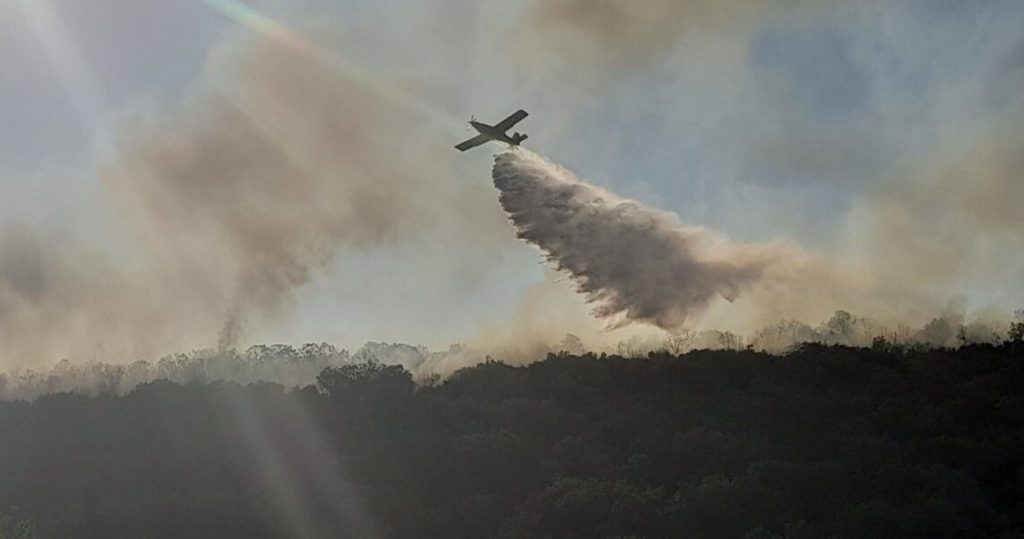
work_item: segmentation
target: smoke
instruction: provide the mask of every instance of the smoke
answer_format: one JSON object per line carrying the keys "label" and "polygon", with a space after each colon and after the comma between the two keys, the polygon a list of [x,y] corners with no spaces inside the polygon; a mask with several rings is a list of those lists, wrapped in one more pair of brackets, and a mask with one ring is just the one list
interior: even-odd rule
{"label": "smoke", "polygon": [[[202,80],[179,103],[145,108],[125,116],[117,127],[116,150],[100,171],[110,196],[121,206],[150,262],[149,272],[157,286],[172,286],[223,319],[217,338],[220,351],[238,346],[252,321],[272,325],[290,311],[296,292],[329,266],[346,264],[338,253],[369,253],[413,244],[425,236],[449,239],[454,260],[461,249],[486,252],[508,246],[496,240],[504,235],[502,219],[483,211],[491,197],[486,186],[460,186],[452,169],[451,155],[432,152],[422,141],[439,139],[433,128],[372,89],[318,61],[265,41],[247,40],[223,46],[213,54]],[[472,263],[458,266],[462,277],[470,279],[487,270]],[[396,279],[404,269],[395,266]]]}
{"label": "smoke", "polygon": [[[498,333],[476,345],[452,344],[444,351],[432,351],[424,346],[399,343],[368,342],[353,354],[326,343],[310,343],[297,348],[289,345],[255,345],[244,351],[229,350],[221,351],[205,350],[169,355],[155,362],[137,361],[125,365],[105,362],[73,363],[65,359],[46,370],[21,369],[0,373],[0,400],[31,400],[46,394],[69,392],[91,395],[124,395],[139,385],[161,379],[183,384],[228,381],[243,384],[270,382],[290,388],[310,386],[325,368],[370,362],[404,367],[419,384],[434,384],[460,370],[491,360],[512,364],[526,364],[543,359],[549,353],[587,354],[610,354],[637,359],[652,354],[680,355],[697,350],[754,350],[783,355],[804,343],[894,349],[952,348],[973,344],[998,344],[1012,337],[1006,313],[984,312],[968,316],[963,305],[953,304],[917,329],[902,325],[893,327],[840,310],[815,326],[795,320],[784,320],[747,334],[711,329],[701,331],[683,330],[670,333],[636,333],[621,339],[583,339],[571,333],[557,338],[546,318],[535,323],[538,332],[522,331]],[[1024,312],[1017,312],[1017,324],[1024,324]],[[514,335],[524,337],[513,343]]]}
{"label": "smoke", "polygon": [[[22,223],[4,223],[0,233],[0,358],[12,363],[29,364],[44,358],[66,357],[75,353],[79,358],[109,354],[117,357],[152,353],[158,348],[176,343],[192,334],[194,328],[172,312],[162,309],[162,291],[151,288],[98,251],[89,248],[71,231],[47,229]],[[194,313],[190,320],[200,324],[204,321],[200,313]]]}
{"label": "smoke", "polygon": [[123,119],[118,134],[116,160],[104,167],[103,176],[114,197],[126,202],[134,224],[148,239],[159,238],[160,244],[148,246],[152,255],[188,272],[217,297],[227,318],[220,338],[225,349],[236,344],[246,312],[276,313],[288,302],[290,290],[309,282],[314,272],[328,263],[339,247],[368,247],[393,239],[419,213],[413,202],[416,187],[405,182],[406,174],[386,155],[390,148],[372,142],[373,132],[397,121],[380,100],[354,85],[335,80],[318,65],[256,43],[238,56],[223,51],[210,68],[230,74],[229,84],[205,86],[183,104]]}
{"label": "smoke", "polygon": [[[230,349],[262,337],[261,328],[278,327],[297,303],[296,293],[330,271],[343,272],[352,258],[374,256],[396,260],[385,275],[377,271],[371,283],[350,283],[352,300],[390,310],[410,294],[375,298],[373,293],[388,293],[413,272],[441,294],[448,289],[483,287],[510,247],[516,248],[486,182],[464,183],[454,171],[454,155],[445,136],[352,75],[258,37],[229,39],[214,50],[202,75],[179,98],[138,103],[118,116],[96,158],[102,196],[97,223],[76,234],[36,225],[4,226],[0,240],[0,360],[6,367],[48,364],[63,358],[127,361],[197,348]],[[430,310],[426,302],[408,307],[410,314]],[[431,331],[426,323],[411,334],[415,338]],[[114,233],[111,239],[100,237],[107,226]],[[373,329],[387,335],[384,321]],[[333,312],[349,307],[337,300]],[[333,45],[331,34],[321,39]]]}
{"label": "smoke", "polygon": [[571,65],[574,72],[584,68],[613,70],[615,74],[659,60],[682,46],[697,45],[700,41],[725,34],[744,33],[758,23],[764,23],[783,14],[790,19],[797,15],[797,10],[822,4],[821,0],[776,0],[757,2],[735,0],[652,0],[641,2],[624,2],[612,0],[535,0],[529,7],[523,29],[526,34],[524,41],[538,43],[541,48],[561,54],[533,55],[531,59],[544,62],[565,62],[558,67]]}
{"label": "smoke", "polygon": [[[894,285],[918,288],[923,295],[930,289],[957,284],[966,277],[975,276],[990,286],[997,286],[1004,290],[1019,282],[1022,275],[1024,244],[1020,231],[1024,229],[1024,214],[1019,209],[1024,197],[1024,130],[999,122],[971,132],[966,141],[942,145],[937,150],[904,165],[891,176],[890,185],[873,190],[865,216],[867,234],[871,240],[865,247],[873,260],[887,262],[876,267]],[[1008,113],[1008,121],[1021,122],[1024,113]]]}
{"label": "smoke", "polygon": [[705,229],[685,226],[672,214],[651,209],[580,181],[571,172],[527,150],[519,150],[496,155],[493,171],[494,185],[500,190],[500,202],[517,229],[518,237],[541,248],[555,267],[571,275],[579,292],[595,305],[594,315],[609,320],[613,328],[635,321],[651,323],[666,329],[680,327],[718,296],[733,301],[762,278],[768,265],[777,263],[780,253],[770,246],[735,245]]}
{"label": "smoke", "polygon": [[[670,167],[688,166],[685,180],[647,191],[645,182],[630,181],[632,192],[662,196],[697,195],[706,209],[730,216],[728,225],[741,234],[769,230],[815,247],[821,257],[791,245],[787,255],[771,257],[734,306],[709,299],[699,325],[745,332],[786,319],[817,320],[840,308],[873,315],[891,327],[923,325],[957,293],[968,294],[972,311],[995,305],[1004,311],[1019,304],[1022,273],[1022,142],[1020,93],[1008,90],[1021,80],[1021,26],[998,9],[977,10],[990,24],[981,33],[965,19],[938,24],[905,5],[882,10],[822,1],[716,2],[697,0],[634,2],[564,0],[532,2],[522,29],[523,61],[541,89],[559,96],[575,88],[573,111],[595,121],[583,124],[592,153],[576,153],[603,163],[594,173],[628,162],[661,175]],[[807,48],[807,39],[793,39],[807,31],[812,43],[836,54],[789,54],[789,49]],[[910,65],[922,87],[909,92],[903,84]],[[582,89],[563,83],[559,76],[599,83]],[[787,44],[781,54],[768,45],[780,37]],[[623,127],[604,133],[610,116]],[[970,34],[971,48],[955,43]],[[839,80],[844,88],[817,84]]]}
{"label": "smoke", "polygon": [[[451,152],[448,138],[350,75],[257,37],[230,40],[215,50],[204,72],[179,99],[141,104],[120,118],[98,171],[114,209],[109,218],[132,243],[107,252],[95,226],[74,234],[48,227],[6,227],[0,237],[0,358],[8,365],[48,364],[63,356],[121,361],[202,347],[227,351],[255,338],[292,339],[282,321],[323,273],[361,265],[346,282],[336,278],[313,314],[342,326],[356,318],[368,328],[356,338],[318,326],[296,339],[327,338],[350,344],[371,338],[444,339],[470,335],[470,349],[430,362],[443,373],[486,357],[537,358],[571,331],[592,347],[622,337],[586,316],[585,298],[610,328],[637,321],[672,330],[693,325],[742,332],[786,319],[823,320],[838,308],[877,316],[886,323],[922,325],[956,292],[983,281],[988,298],[1005,292],[1021,275],[1021,109],[1013,82],[1020,78],[1019,47],[1000,83],[969,76],[997,106],[998,123],[986,114],[949,123],[947,139],[931,139],[946,123],[935,121],[908,135],[895,126],[916,125],[901,116],[878,125],[867,121],[908,107],[900,100],[883,107],[865,97],[862,125],[829,117],[839,137],[807,120],[788,122],[801,109],[787,108],[765,67],[751,64],[752,36],[779,20],[798,28],[810,0],[764,2],[539,0],[529,4],[524,19],[500,16],[480,44],[461,33],[450,43],[419,27],[399,27],[419,40],[416,56],[386,46],[358,61],[375,73],[429,74],[425,85],[448,107],[499,108],[506,104],[473,96],[513,95],[538,116],[536,140],[574,154],[561,132],[577,134],[583,120],[606,125],[629,116],[653,136],[680,135],[677,145],[642,145],[623,121],[623,129],[587,131],[586,145],[602,149],[573,158],[606,156],[609,165],[646,161],[655,175],[679,165],[664,153],[701,152],[686,180],[741,191],[733,166],[764,169],[766,160],[747,140],[761,132],[794,153],[779,168],[813,170],[814,181],[830,190],[836,167],[870,171],[882,179],[835,212],[830,226],[848,236],[821,234],[827,259],[786,243],[741,244],[589,185],[529,152],[502,155],[495,165],[495,183],[520,237],[541,248],[584,298],[549,276],[540,284],[525,259],[487,185],[468,180],[474,157]],[[776,213],[752,210],[773,231],[774,215],[793,216],[802,240],[814,239],[819,222],[802,215],[823,213],[816,195],[756,184],[751,192]],[[668,58],[681,59],[677,76],[580,90],[558,76],[621,75]],[[368,51],[373,43],[406,42],[374,27],[374,40],[319,34],[314,39],[332,50]],[[731,217],[745,201],[728,206],[717,188],[688,190],[711,210]],[[957,93],[941,101],[913,92],[912,100],[944,122],[948,103],[965,103]],[[845,150],[862,137],[901,155],[872,162],[874,144],[862,152]],[[447,48],[479,55],[470,73],[443,58]],[[904,152],[884,134],[922,142],[934,152]],[[940,323],[928,331],[949,338]]]}

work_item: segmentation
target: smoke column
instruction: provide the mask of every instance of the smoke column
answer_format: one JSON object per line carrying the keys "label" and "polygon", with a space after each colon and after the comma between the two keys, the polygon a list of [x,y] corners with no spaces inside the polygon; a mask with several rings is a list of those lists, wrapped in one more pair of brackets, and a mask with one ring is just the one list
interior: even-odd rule
{"label": "smoke column", "polygon": [[675,215],[648,208],[581,181],[569,171],[536,154],[521,149],[496,155],[492,173],[494,185],[500,192],[500,202],[516,228],[518,237],[540,248],[556,268],[569,274],[587,301],[595,305],[594,314],[617,327],[636,321],[651,323],[666,329],[681,327],[692,316],[700,312],[718,295],[732,301],[758,281],[776,256],[769,247],[733,245],[706,229],[683,225]]}

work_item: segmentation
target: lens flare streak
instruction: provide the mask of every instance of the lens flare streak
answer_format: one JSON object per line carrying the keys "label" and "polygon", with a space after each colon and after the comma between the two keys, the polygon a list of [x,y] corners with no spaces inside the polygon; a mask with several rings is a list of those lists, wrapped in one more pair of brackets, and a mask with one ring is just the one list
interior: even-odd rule
{"label": "lens flare streak", "polygon": [[16,4],[20,9],[25,22],[40,44],[40,48],[83,122],[90,124],[94,122],[102,108],[102,98],[98,83],[73,36],[58,11],[50,0],[18,0]]}
{"label": "lens flare streak", "polygon": [[432,123],[454,132],[462,131],[462,123],[436,106],[412,94],[394,83],[367,70],[343,57],[338,53],[321,46],[280,22],[237,0],[202,0],[206,5],[256,33],[292,50],[309,57],[342,74],[350,80],[401,107],[425,118]]}

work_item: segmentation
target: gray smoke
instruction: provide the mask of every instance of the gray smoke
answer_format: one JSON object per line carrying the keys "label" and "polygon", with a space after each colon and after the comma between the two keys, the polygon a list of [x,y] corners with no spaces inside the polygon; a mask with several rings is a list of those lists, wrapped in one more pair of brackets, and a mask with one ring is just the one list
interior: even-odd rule
{"label": "gray smoke", "polygon": [[[326,343],[309,343],[297,348],[287,345],[256,345],[244,350],[204,350],[168,355],[155,362],[137,361],[127,364],[100,362],[79,363],[63,360],[46,370],[16,369],[0,373],[0,401],[31,400],[43,395],[66,392],[89,395],[125,395],[139,385],[162,379],[181,384],[211,383],[221,381],[245,384],[268,382],[291,388],[314,384],[322,369],[369,362],[400,366],[410,372],[418,383],[430,385],[447,378],[459,370],[492,360],[513,364],[527,364],[553,353],[607,353],[629,358],[647,357],[650,353],[678,355],[697,350],[732,350],[751,349],[776,354],[787,353],[803,343],[898,349],[954,348],[975,343],[997,344],[1011,337],[1006,313],[990,312],[968,316],[959,305],[952,305],[917,329],[902,325],[893,327],[840,309],[815,326],[795,320],[784,320],[747,334],[711,329],[701,331],[683,330],[668,334],[632,335],[621,340],[588,344],[572,333],[546,343],[527,333],[521,343],[533,348],[528,355],[499,343],[487,349],[452,343],[447,350],[433,351],[424,346],[399,343],[368,342],[353,354]],[[1017,311],[1017,323],[1024,323],[1024,311]]]}
{"label": "gray smoke", "polygon": [[[394,296],[376,297],[413,271],[440,290],[480,288],[509,248],[517,248],[486,184],[465,185],[445,134],[351,74],[257,36],[227,38],[212,51],[206,69],[181,96],[136,103],[113,119],[95,159],[102,190],[94,225],[55,230],[53,224],[21,223],[0,215],[0,368],[43,367],[63,358],[122,362],[158,358],[179,349],[214,348],[222,352],[275,335],[296,304],[296,291],[332,271],[331,292],[339,291],[338,310],[395,301]],[[336,275],[350,267],[353,281],[368,253],[403,261],[371,283],[351,285]],[[386,335],[396,331],[384,321],[374,331]],[[340,41],[333,32],[323,32],[324,43]],[[427,273],[415,264],[430,264]]]}
{"label": "gray smoke", "polygon": [[672,214],[648,208],[634,201],[626,200],[577,179],[572,173],[544,158],[525,150],[497,154],[493,170],[494,185],[500,190],[500,201],[516,228],[518,237],[541,248],[555,266],[571,275],[579,292],[595,305],[594,314],[619,326],[635,321],[648,322],[663,328],[679,328],[693,315],[700,312],[718,295],[732,301],[761,278],[774,256],[770,249],[757,246],[733,246],[703,228],[685,226]]}
{"label": "gray smoke", "polygon": [[565,74],[581,76],[583,72],[596,70],[608,75],[617,76],[663,58],[679,49],[698,44],[703,47],[708,39],[733,34],[746,34],[759,24],[778,19],[794,20],[804,17],[815,8],[826,3],[819,0],[769,0],[754,2],[739,0],[647,0],[639,3],[611,0],[534,0],[529,4],[518,46],[535,47],[547,54],[532,54],[524,59],[536,67],[550,67]]}
{"label": "gray smoke", "polygon": [[[181,298],[221,317],[217,348],[223,352],[244,342],[250,326],[276,322],[293,304],[295,290],[307,284],[329,265],[345,263],[337,255],[405,245],[418,233],[450,238],[459,248],[474,249],[503,231],[501,220],[473,210],[450,212],[453,205],[481,207],[491,195],[485,187],[456,189],[458,179],[449,170],[451,156],[426,155],[422,142],[437,134],[387,98],[312,58],[307,58],[271,42],[257,39],[226,43],[214,52],[204,75],[184,100],[127,114],[118,125],[113,154],[100,171],[108,192],[122,208],[145,249],[155,287],[180,282]],[[462,238],[460,230],[472,231],[475,237]],[[477,268],[463,265],[468,274]]]}
{"label": "gray smoke", "polygon": [[[179,270],[188,265],[196,283],[214,291],[227,318],[219,338],[224,349],[236,345],[247,312],[276,313],[290,300],[290,291],[308,282],[317,270],[325,266],[339,247],[368,247],[390,238],[417,212],[409,205],[412,190],[401,184],[403,175],[389,158],[364,139],[368,124],[398,121],[384,113],[380,103],[357,87],[329,80],[318,66],[284,59],[272,49],[254,45],[229,64],[236,69],[229,90],[206,88],[181,106],[125,120],[119,128],[116,161],[107,165],[103,172],[107,187],[120,200],[129,201],[132,220],[149,237],[163,237],[165,244],[151,247],[150,251]],[[241,97],[232,93],[244,84],[249,92]]]}

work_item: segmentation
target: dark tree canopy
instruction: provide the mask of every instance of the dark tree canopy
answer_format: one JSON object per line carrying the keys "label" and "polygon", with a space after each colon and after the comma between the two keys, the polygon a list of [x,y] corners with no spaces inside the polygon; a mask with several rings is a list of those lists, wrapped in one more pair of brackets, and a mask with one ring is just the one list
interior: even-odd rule
{"label": "dark tree canopy", "polygon": [[745,351],[697,351],[679,357],[653,355],[644,359],[560,355],[520,368],[492,362],[459,372],[444,383],[417,387],[404,369],[372,362],[324,369],[314,386],[289,391],[279,385],[146,383],[123,397],[53,394],[30,402],[0,402],[0,537],[736,537],[741,538],[1024,537],[1024,352],[1018,339],[1001,345],[969,345],[956,350],[902,350],[882,340],[867,349],[809,344],[783,357]]}

